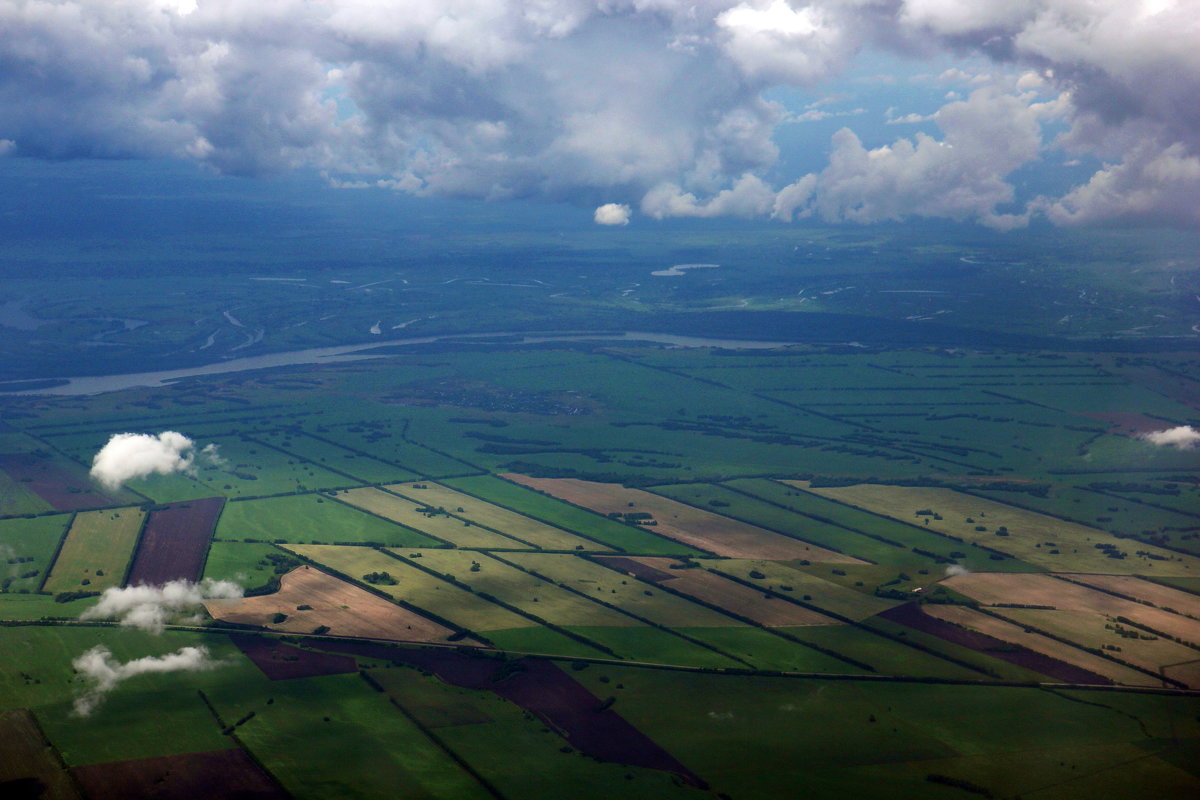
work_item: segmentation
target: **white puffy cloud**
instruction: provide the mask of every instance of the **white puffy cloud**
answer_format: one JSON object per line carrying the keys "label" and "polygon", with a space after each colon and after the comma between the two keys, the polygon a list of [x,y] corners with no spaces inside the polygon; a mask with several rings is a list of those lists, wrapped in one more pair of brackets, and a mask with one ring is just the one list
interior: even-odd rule
{"label": "white puffy cloud", "polygon": [[606,203],[596,208],[594,214],[594,220],[598,225],[613,226],[620,226],[627,225],[631,216],[631,210],[629,206],[624,204],[610,203]]}
{"label": "white puffy cloud", "polygon": [[[90,475],[107,490],[114,491],[129,480],[156,474],[186,473],[192,469],[197,456],[195,442],[183,434],[173,431],[164,431],[156,435],[131,433],[114,434],[93,458]],[[216,445],[210,444],[199,450],[199,455],[206,461],[216,464],[221,462]]]}
{"label": "white puffy cloud", "polygon": [[1200,446],[1200,431],[1191,426],[1179,426],[1143,434],[1139,437],[1157,446],[1168,446],[1183,450],[1195,449]]}
{"label": "white puffy cloud", "polygon": [[117,660],[105,645],[97,645],[74,659],[72,665],[77,674],[77,679],[85,681],[88,687],[74,701],[74,714],[85,717],[93,713],[103,701],[104,697],[121,683],[136,676],[145,674],[205,671],[221,666],[223,662],[212,659],[204,646],[188,646],[163,656],[147,656],[123,663]]}
{"label": "white puffy cloud", "polygon": [[[403,0],[261,0],[0,0],[0,150],[36,157],[176,157],[200,162],[225,173],[254,174],[300,167],[318,168],[340,186],[383,186],[414,193],[499,198],[523,196],[568,197],[585,203],[640,201],[660,214],[771,213],[772,205],[744,176],[762,180],[778,159],[772,136],[778,124],[832,114],[816,108],[792,116],[762,95],[775,86],[814,86],[834,76],[865,48],[889,49],[913,56],[953,53],[990,59],[996,70],[951,68],[935,80],[985,90],[1007,72],[1020,76],[1006,91],[1063,97],[1060,118],[1070,129],[1051,145],[1110,164],[1065,197],[1038,204],[1056,222],[1078,223],[1169,214],[1185,225],[1195,218],[1190,182],[1170,176],[1175,168],[1190,172],[1200,149],[1200,15],[1193,0]],[[835,142],[834,171],[850,168],[853,186],[827,178],[815,194],[821,213],[839,219],[891,218],[910,201],[915,213],[977,219],[1001,227],[1021,221],[993,211],[1004,199],[1009,152],[961,151],[994,117],[996,103],[969,103],[940,113],[945,140],[921,139],[868,149],[846,135]],[[947,199],[941,203],[922,187],[942,175]],[[792,190],[782,208],[802,213]]]}
{"label": "white puffy cloud", "polygon": [[1105,166],[1094,174],[1086,184],[1076,187],[1059,199],[1047,203],[1046,214],[1057,224],[1086,224],[1121,219],[1160,224],[1172,222],[1182,225],[1200,226],[1200,155],[1189,155],[1180,142],[1161,149],[1150,142],[1142,142],[1131,150],[1121,163]]}
{"label": "white puffy cloud", "polygon": [[768,215],[774,207],[776,194],[769,186],[755,175],[748,173],[741,176],[730,188],[722,190],[706,201],[700,202],[693,193],[684,191],[675,183],[664,183],[652,189],[643,197],[641,205],[642,211],[652,217],[660,219],[666,217],[707,217],[728,216],[751,217]]}
{"label": "white puffy cloud", "polygon": [[217,581],[206,579],[199,583],[183,580],[172,581],[160,586],[142,585],[105,589],[96,605],[83,611],[80,619],[117,619],[121,625],[160,634],[169,621],[180,616],[197,612],[204,601],[215,599],[235,599],[243,596],[242,587],[230,581]]}

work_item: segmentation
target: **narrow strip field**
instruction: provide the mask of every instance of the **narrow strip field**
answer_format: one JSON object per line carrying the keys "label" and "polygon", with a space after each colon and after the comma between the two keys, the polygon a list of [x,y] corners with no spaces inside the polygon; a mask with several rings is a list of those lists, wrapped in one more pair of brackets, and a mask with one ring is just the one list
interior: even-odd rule
{"label": "narrow strip field", "polygon": [[[673,579],[664,585],[669,589],[768,627],[793,627],[838,624],[833,618],[760,592],[711,572],[697,568],[672,570]],[[668,570],[675,559],[646,557],[632,557],[633,560],[653,569]]]}
{"label": "narrow strip field", "polygon": [[670,627],[721,627],[742,625],[739,621],[663,591],[654,584],[641,582],[620,569],[609,569],[600,565],[606,559],[599,557],[597,563],[575,556],[563,554],[511,553],[502,555],[504,559],[556,582],[640,616],[654,623]]}
{"label": "narrow strip field", "polygon": [[706,568],[718,573],[761,584],[764,590],[772,590],[847,618],[858,621],[882,612],[896,605],[896,601],[888,600],[848,588],[824,579],[790,567],[783,563],[759,560],[723,560],[705,562]]}
{"label": "narrow strip field", "polygon": [[217,531],[217,538],[227,540],[257,539],[263,541],[283,540],[294,543],[317,543],[340,544],[375,543],[397,546],[438,546],[438,541],[414,530],[320,495],[297,495],[229,503],[222,515]]}
{"label": "narrow strip field", "polygon": [[734,520],[641,490],[631,489],[618,485],[570,479],[546,479],[510,474],[504,477],[606,515],[641,515],[647,527],[655,533],[714,554],[734,558],[798,559],[836,563],[862,563],[857,559]]}
{"label": "narrow strip field", "polygon": [[943,584],[982,603],[990,605],[1003,604],[1017,604],[1029,606],[1048,606],[1059,610],[1085,612],[1113,618],[1123,617],[1157,632],[1200,646],[1200,621],[1062,580],[1049,575],[1034,574],[986,573],[971,573],[944,579]]}
{"label": "narrow strip field", "polygon": [[75,517],[45,585],[44,590],[54,593],[83,590],[99,592],[109,587],[121,585],[146,514],[139,506],[114,510],[80,512]]}
{"label": "narrow strip field", "polygon": [[335,495],[338,500],[459,547],[491,549],[531,549],[530,545],[493,532],[467,521],[456,518],[445,512],[438,512],[436,507],[430,508],[420,503],[373,487],[341,491]]}
{"label": "narrow strip field", "polygon": [[1200,618],[1200,596],[1175,589],[1132,576],[1073,574],[1062,574],[1064,578],[1148,603],[1165,610],[1172,610],[1178,613],[1195,618]]}
{"label": "narrow strip field", "polygon": [[1008,644],[997,637],[958,625],[925,613],[920,604],[910,603],[895,607],[881,616],[885,619],[936,637],[956,645],[979,652],[1041,674],[1059,682],[1082,684],[1111,684],[1110,680],[1101,675],[1028,648],[1021,644]]}
{"label": "narrow strip field", "polygon": [[212,535],[225,501],[223,496],[177,503],[152,511],[146,523],[127,581],[127,585],[149,584],[156,585],[179,579],[195,581],[199,578]]}
{"label": "narrow strip field", "polygon": [[[1168,665],[1185,664],[1196,660],[1197,651],[1177,643],[1112,621],[1104,615],[1084,611],[996,608],[994,612],[1024,627],[1043,632],[1093,650],[1102,650],[1124,663],[1156,673]],[[1200,688],[1200,683],[1187,684],[1193,688]]]}
{"label": "narrow strip field", "polygon": [[453,630],[318,569],[302,565],[283,576],[277,593],[232,600],[207,601],[206,608],[213,617],[222,621],[262,627],[292,633],[310,633],[320,628],[333,635],[421,642],[446,642],[454,634]]}
{"label": "narrow strip field", "polygon": [[607,550],[611,549],[568,532],[469,495],[435,483],[408,483],[385,487],[390,491],[408,498],[421,505],[442,508],[454,516],[517,538],[543,549],[562,550]]}
{"label": "narrow strip field", "polygon": [[370,548],[321,545],[288,545],[287,549],[358,580],[373,573],[386,573],[396,580],[395,584],[377,584],[375,588],[401,601],[429,611],[434,615],[470,630],[487,631],[512,628],[537,627],[534,622],[381,552]]}
{"label": "narrow strip field", "polygon": [[842,487],[812,487],[802,481],[788,481],[789,485],[954,537],[965,543],[983,545],[1051,571],[1108,574],[1144,573],[1157,576],[1200,576],[1200,559],[1138,542],[1118,538],[1104,531],[1002,503],[949,489],[866,484]]}
{"label": "narrow strip field", "polygon": [[1138,686],[1158,686],[1162,683],[1145,674],[1030,630],[1014,623],[984,614],[962,606],[927,604],[922,608],[926,614],[947,622],[992,636],[997,639],[1014,644],[1102,676],[1118,684]]}
{"label": "narrow strip field", "polygon": [[481,553],[457,550],[425,550],[421,551],[395,551],[402,556],[406,553],[420,554],[420,565],[439,573],[451,575],[460,582],[468,585],[479,594],[494,597],[505,603],[556,625],[569,626],[631,626],[641,624],[636,620],[594,602]]}

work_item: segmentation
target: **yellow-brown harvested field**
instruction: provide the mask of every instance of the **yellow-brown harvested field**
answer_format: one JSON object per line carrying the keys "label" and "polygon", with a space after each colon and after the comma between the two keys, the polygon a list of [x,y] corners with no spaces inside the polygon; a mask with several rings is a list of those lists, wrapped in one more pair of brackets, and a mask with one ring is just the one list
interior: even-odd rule
{"label": "yellow-brown harvested field", "polygon": [[735,558],[755,558],[837,563],[865,563],[853,557],[812,545],[745,523],[640,490],[627,488],[620,485],[571,479],[544,479],[506,473],[502,477],[546,493],[558,498],[603,514],[620,513],[650,513],[657,524],[645,528],[657,534],[717,555]]}
{"label": "yellow-brown harvested field", "polygon": [[373,487],[339,491],[336,499],[459,547],[507,549],[530,549],[529,545],[445,514],[421,513],[421,503],[395,495]]}
{"label": "yellow-brown harvested field", "polygon": [[475,497],[432,482],[420,482],[387,486],[388,490],[404,496],[420,504],[443,508],[451,515],[497,531],[543,549],[566,550],[610,551],[611,549],[563,530]]}
{"label": "yellow-brown harvested field", "polygon": [[1138,686],[1160,686],[1161,682],[1146,674],[1021,627],[1014,623],[987,615],[962,606],[929,604],[922,607],[924,613],[939,619],[992,636],[1003,641],[1018,645],[1108,678],[1118,684]]}
{"label": "yellow-brown harvested field", "polygon": [[99,592],[122,582],[144,521],[145,513],[139,506],[120,509],[80,512],[76,515],[45,585],[45,590],[54,593],[83,590]]}
{"label": "yellow-brown harvested field", "polygon": [[547,582],[479,552],[458,550],[420,550],[393,548],[394,552],[406,556],[420,553],[420,565],[440,573],[453,575],[459,582],[469,585],[478,592],[490,594],[501,601],[554,624],[566,626],[608,626],[627,627],[641,624],[637,620]]}
{"label": "yellow-brown harvested field", "polygon": [[1180,664],[1167,666],[1163,668],[1164,674],[1168,677],[1181,682],[1193,688],[1200,688],[1200,659]]}
{"label": "yellow-brown harvested field", "polygon": [[[223,621],[257,626],[290,633],[309,633],[323,625],[333,635],[420,642],[446,642],[455,631],[316,568],[301,566],[281,577],[279,591],[272,594],[232,600],[214,600],[206,602],[206,608],[213,617]],[[287,615],[281,623],[273,621],[277,614]],[[479,643],[464,639],[465,644]],[[311,608],[300,610],[303,605]]]}
{"label": "yellow-brown harvested field", "polygon": [[626,574],[574,555],[539,553],[504,553],[501,557],[560,584],[588,594],[660,625],[671,627],[726,627],[743,625],[740,621],[685,599],[671,595],[658,589],[657,585],[638,580]]}
{"label": "yellow-brown harvested field", "polygon": [[944,579],[943,584],[984,604],[1011,604],[1051,606],[1058,610],[1085,612],[1114,618],[1123,617],[1172,637],[1200,645],[1200,621],[1136,602],[1124,599],[1044,574],[996,573],[971,573]]}
{"label": "yellow-brown harvested field", "polygon": [[[1198,654],[1195,650],[1172,641],[1144,633],[1113,622],[1103,615],[1082,611],[998,608],[994,611],[1019,625],[1028,626],[1087,648],[1104,649],[1121,661],[1155,672],[1168,665],[1189,663]],[[1200,688],[1200,684],[1188,684],[1193,688]]]}
{"label": "yellow-brown harvested field", "polygon": [[1065,577],[1078,582],[1131,597],[1136,600],[1148,602],[1159,608],[1173,610],[1184,615],[1200,618],[1200,596],[1132,576],[1094,575],[1084,574],[1066,574]]}
{"label": "yellow-brown harvested field", "polygon": [[[1145,574],[1168,577],[1200,577],[1200,559],[1127,539],[1120,539],[1104,531],[1002,503],[949,489],[868,484],[815,488],[805,481],[784,481],[789,485],[834,500],[955,537],[965,542],[989,547],[1050,571],[1107,574]],[[1128,554],[1126,558],[1110,558],[1097,545],[1110,546]],[[941,515],[940,519],[917,512],[931,512]],[[996,534],[1001,527],[1007,528],[1008,535]],[[1138,551],[1155,556],[1138,555]]]}
{"label": "yellow-brown harvested field", "polygon": [[672,577],[661,584],[669,589],[723,609],[768,627],[791,627],[838,624],[837,620],[806,608],[755,590],[712,572],[697,568],[671,570],[670,566],[676,559],[661,557],[631,557],[633,561],[669,573]]}
{"label": "yellow-brown harvested field", "polygon": [[285,548],[357,580],[368,574],[386,572],[398,581],[395,585],[380,584],[373,587],[392,597],[429,612],[464,628],[483,632],[503,629],[536,627],[534,622],[377,550],[368,547],[328,545],[286,545]]}

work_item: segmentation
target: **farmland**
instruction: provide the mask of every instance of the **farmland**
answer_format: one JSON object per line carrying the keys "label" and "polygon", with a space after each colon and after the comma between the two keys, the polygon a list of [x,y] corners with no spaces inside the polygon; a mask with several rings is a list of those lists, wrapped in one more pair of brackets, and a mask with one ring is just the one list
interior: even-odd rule
{"label": "farmland", "polygon": [[[0,613],[0,709],[26,709],[52,755],[90,795],[235,791],[304,798],[559,798],[563,784],[581,797],[775,799],[802,785],[812,797],[903,797],[1016,796],[1126,800],[1143,783],[1165,798],[1191,798],[1200,784],[1189,762],[1199,730],[1200,639],[1193,451],[1163,452],[1090,414],[1142,413],[1140,420],[1192,421],[1169,397],[1122,390],[1111,403],[1074,401],[1080,381],[1098,390],[1128,381],[1109,355],[910,350],[661,348],[629,342],[443,343],[362,361],[210,376],[80,398],[0,398],[0,446],[38,474],[0,481],[0,564],[7,572]],[[146,475],[107,495],[85,478],[90,457],[114,430],[180,430],[221,454],[190,474]],[[203,577],[237,582],[247,596],[189,607],[160,636],[79,617],[105,588]],[[101,642],[123,663],[204,645],[216,667],[136,676],[118,684],[89,718],[71,716],[83,684],[71,662]],[[51,465],[70,479],[50,490]]]}
{"label": "farmland", "polygon": [[646,515],[639,524],[655,525],[655,533],[718,555],[737,558],[801,559],[841,563],[855,563],[856,559],[697,508],[639,490],[570,479],[539,479],[507,474],[508,479],[545,491],[568,501],[608,515],[621,514]]}
{"label": "farmland", "polygon": [[335,636],[431,642],[446,641],[455,631],[389,602],[354,585],[307,566],[302,566],[281,577],[279,592],[236,600],[209,600],[205,606],[214,619],[293,633],[310,633],[319,628]]}
{"label": "farmland", "polygon": [[203,564],[216,523],[224,504],[224,498],[209,498],[170,505],[152,511],[147,521],[126,580],[129,585],[146,584],[162,584],[176,579],[197,580],[202,572]]}
{"label": "farmland", "polygon": [[145,518],[145,512],[139,508],[124,508],[119,510],[82,512],[76,514],[45,584],[45,590],[55,593],[85,589],[98,592],[108,587],[121,585]]}

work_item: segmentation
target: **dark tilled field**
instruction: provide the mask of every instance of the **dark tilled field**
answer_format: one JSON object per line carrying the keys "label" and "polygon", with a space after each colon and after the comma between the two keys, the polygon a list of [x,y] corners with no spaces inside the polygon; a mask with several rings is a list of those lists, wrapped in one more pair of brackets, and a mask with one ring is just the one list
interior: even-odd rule
{"label": "dark tilled field", "polygon": [[154,798],[158,800],[194,800],[199,797],[208,800],[286,800],[289,796],[241,749],[231,749],[97,764],[74,768],[73,774],[90,800],[130,800],[134,798]]}
{"label": "dark tilled field", "polygon": [[654,583],[659,583],[673,579],[677,576],[625,557],[619,556],[597,556],[596,561],[614,569],[628,573],[641,580]]}
{"label": "dark tilled field", "polygon": [[1097,685],[1113,685],[1111,680],[1090,671],[1018,645],[1007,642],[983,633],[966,629],[925,614],[918,605],[910,603],[890,609],[878,616],[889,620],[1036,672],[1065,683]]}
{"label": "dark tilled field", "polygon": [[221,496],[172,504],[160,510],[152,511],[148,519],[127,580],[127,585],[148,584],[156,585],[179,579],[198,580],[215,526],[225,501]]}
{"label": "dark tilled field", "polygon": [[274,640],[258,636],[235,634],[228,638],[272,681],[328,675],[352,673],[358,669],[354,658],[345,655],[307,650]]}
{"label": "dark tilled field", "polygon": [[51,505],[57,511],[72,511],[115,505],[118,501],[102,492],[90,483],[85,475],[72,472],[53,462],[30,453],[0,454],[0,469]]}

